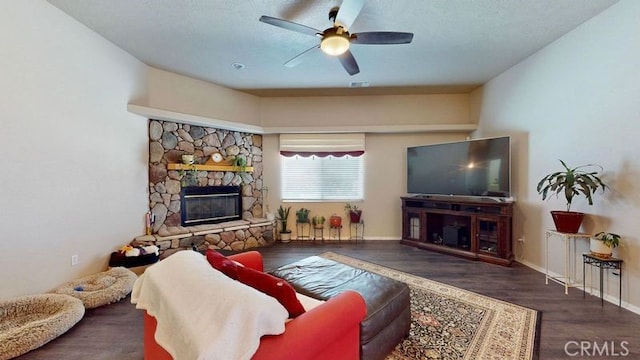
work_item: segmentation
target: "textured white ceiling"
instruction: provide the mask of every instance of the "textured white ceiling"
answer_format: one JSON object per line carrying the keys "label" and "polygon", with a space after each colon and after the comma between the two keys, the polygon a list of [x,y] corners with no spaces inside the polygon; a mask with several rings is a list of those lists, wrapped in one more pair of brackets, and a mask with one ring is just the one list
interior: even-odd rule
{"label": "textured white ceiling", "polygon": [[[613,4],[614,0],[366,0],[362,11],[351,27],[350,32],[371,31],[401,31],[415,33],[411,45],[352,45],[351,50],[360,67],[360,73],[353,76],[348,75],[337,60],[318,51],[294,68],[283,67],[284,62],[320,42],[318,38],[286,30],[257,21],[262,14],[277,17],[323,30],[332,25],[328,18],[328,10],[341,4],[341,0],[282,0],[278,1],[256,0],[47,0],[52,4],[103,36],[148,65],[240,90],[260,90],[259,94],[268,94],[270,89],[303,89],[310,94],[322,88],[347,88],[352,81],[366,81],[376,88],[422,88],[450,86],[468,89],[483,83],[512,66]],[[234,61],[246,65],[241,71],[231,67]]]}

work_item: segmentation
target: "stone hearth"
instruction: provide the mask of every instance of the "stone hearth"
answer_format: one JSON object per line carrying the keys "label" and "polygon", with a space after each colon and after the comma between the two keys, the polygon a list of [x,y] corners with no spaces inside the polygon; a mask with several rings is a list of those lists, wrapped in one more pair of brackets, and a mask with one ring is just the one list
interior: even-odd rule
{"label": "stone hearth", "polygon": [[138,236],[132,243],[133,246],[155,245],[159,247],[163,258],[176,251],[187,248],[194,248],[201,252],[210,249],[220,249],[237,251],[269,245],[274,242],[274,222],[260,218],[252,218],[248,220],[239,220],[215,224],[200,225],[184,227],[180,226],[172,227],[166,227],[158,234]]}

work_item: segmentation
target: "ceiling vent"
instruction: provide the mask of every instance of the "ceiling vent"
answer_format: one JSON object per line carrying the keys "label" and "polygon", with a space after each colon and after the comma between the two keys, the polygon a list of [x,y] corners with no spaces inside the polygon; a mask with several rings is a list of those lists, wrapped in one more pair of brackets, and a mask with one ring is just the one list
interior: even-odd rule
{"label": "ceiling vent", "polygon": [[370,82],[364,81],[353,81],[349,83],[349,87],[352,88],[370,87]]}

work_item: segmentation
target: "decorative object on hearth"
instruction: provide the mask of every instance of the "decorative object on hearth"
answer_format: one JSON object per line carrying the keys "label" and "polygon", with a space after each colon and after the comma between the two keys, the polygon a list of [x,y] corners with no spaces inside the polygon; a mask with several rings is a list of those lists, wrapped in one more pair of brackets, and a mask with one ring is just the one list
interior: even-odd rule
{"label": "decorative object on hearth", "polygon": [[281,204],[277,211],[278,215],[277,216],[277,220],[281,223],[280,235],[280,239],[283,243],[287,243],[290,241],[291,231],[287,227],[287,222],[291,207],[283,207]]}
{"label": "decorative object on hearth", "polygon": [[590,238],[590,252],[594,255],[604,258],[611,258],[612,250],[620,245],[621,236],[615,233],[604,232],[600,232]]}
{"label": "decorative object on hearth", "polygon": [[0,300],[0,351],[0,359],[10,359],[21,355],[40,347],[63,334],[83,318],[85,312],[85,308],[80,300],[68,295],[56,294],[38,294]]}
{"label": "decorative object on hearth", "polygon": [[321,38],[320,43],[304,51],[285,63],[285,67],[292,67],[300,64],[307,55],[315,53],[318,48],[327,55],[337,57],[346,71],[351,75],[359,74],[359,67],[349,48],[351,44],[366,45],[377,45],[406,44],[411,43],[414,33],[400,32],[386,32],[380,31],[355,33],[350,34],[348,30],[359,14],[364,4],[364,0],[343,0],[341,6],[332,8],[329,12],[329,20],[333,23],[331,27],[322,31],[297,23],[269,16],[261,16],[259,21],[288,30],[312,36]]}
{"label": "decorative object on hearth", "polygon": [[[537,184],[537,191],[542,197],[544,201],[554,193],[558,198],[562,193],[566,199],[567,211],[551,211],[551,212],[557,231],[568,233],[577,233],[584,217],[584,213],[571,211],[572,202],[574,197],[582,194],[587,200],[589,205],[593,205],[593,200],[592,196],[597,190],[601,188],[603,192],[609,187],[602,182],[599,176],[603,169],[600,165],[589,164],[580,166],[573,168],[568,167],[564,161],[559,160],[563,167],[561,171],[551,173],[543,177]],[[594,168],[600,171],[593,171]]]}
{"label": "decorative object on hearth", "polygon": [[61,285],[51,292],[55,293],[69,295],[80,299],[86,308],[90,309],[116,302],[127,296],[132,291],[133,285],[138,275],[124,267],[115,267],[106,271],[87,276]]}
{"label": "decorative object on hearth", "polygon": [[319,256],[407,283],[410,289],[412,321],[410,335],[396,347],[385,360],[425,359],[439,358],[444,359],[465,359],[469,360],[486,358],[522,360],[532,359],[537,351],[539,333],[540,315],[538,311],[489,297],[375,264],[333,253],[327,252]]}
{"label": "decorative object on hearth", "polygon": [[344,208],[349,216],[350,222],[353,223],[359,223],[361,220],[362,211],[357,205],[349,203],[346,203]]}
{"label": "decorative object on hearth", "polygon": [[297,211],[296,212],[296,222],[301,223],[308,223],[309,221],[309,214],[310,210],[305,208],[301,208]]}

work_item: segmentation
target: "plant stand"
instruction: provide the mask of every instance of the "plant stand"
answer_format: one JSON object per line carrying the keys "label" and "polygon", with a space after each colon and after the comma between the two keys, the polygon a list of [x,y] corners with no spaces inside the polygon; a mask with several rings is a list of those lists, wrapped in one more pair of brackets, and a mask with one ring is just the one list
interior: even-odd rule
{"label": "plant stand", "polygon": [[341,233],[342,227],[341,225],[339,226],[330,226],[330,230],[329,237],[331,240],[336,240],[340,241],[341,239]]}
{"label": "plant stand", "polygon": [[350,223],[349,232],[350,233],[349,240],[353,240],[357,243],[358,240],[364,240],[364,221],[359,221],[361,222],[354,223]]}
{"label": "plant stand", "polygon": [[[545,267],[546,271],[545,278],[545,284],[549,284],[549,279],[565,287],[565,294],[568,294],[568,287],[576,287],[576,257],[575,253],[576,247],[576,239],[585,239],[588,241],[592,234],[572,233],[564,233],[553,230],[546,230],[545,237]],[[560,238],[564,241],[564,276],[553,276],[549,274],[549,239],[553,237]]]}
{"label": "plant stand", "polygon": [[311,226],[310,222],[306,221],[308,222],[296,222],[296,232],[297,240],[307,240],[311,239]]}
{"label": "plant stand", "polygon": [[[591,266],[600,268],[599,269],[600,295],[602,307],[604,305],[603,288],[603,283],[604,269],[613,269],[619,271],[619,307],[621,307],[622,297],[622,266],[623,260],[621,259],[610,257],[606,258],[590,254],[583,254],[583,300],[585,297],[586,289],[585,270],[587,264]],[[590,294],[592,294],[593,286],[592,276],[591,278],[590,285]]]}
{"label": "plant stand", "polygon": [[324,231],[324,227],[313,227],[313,241],[320,240],[324,243],[324,234],[323,236]]}

